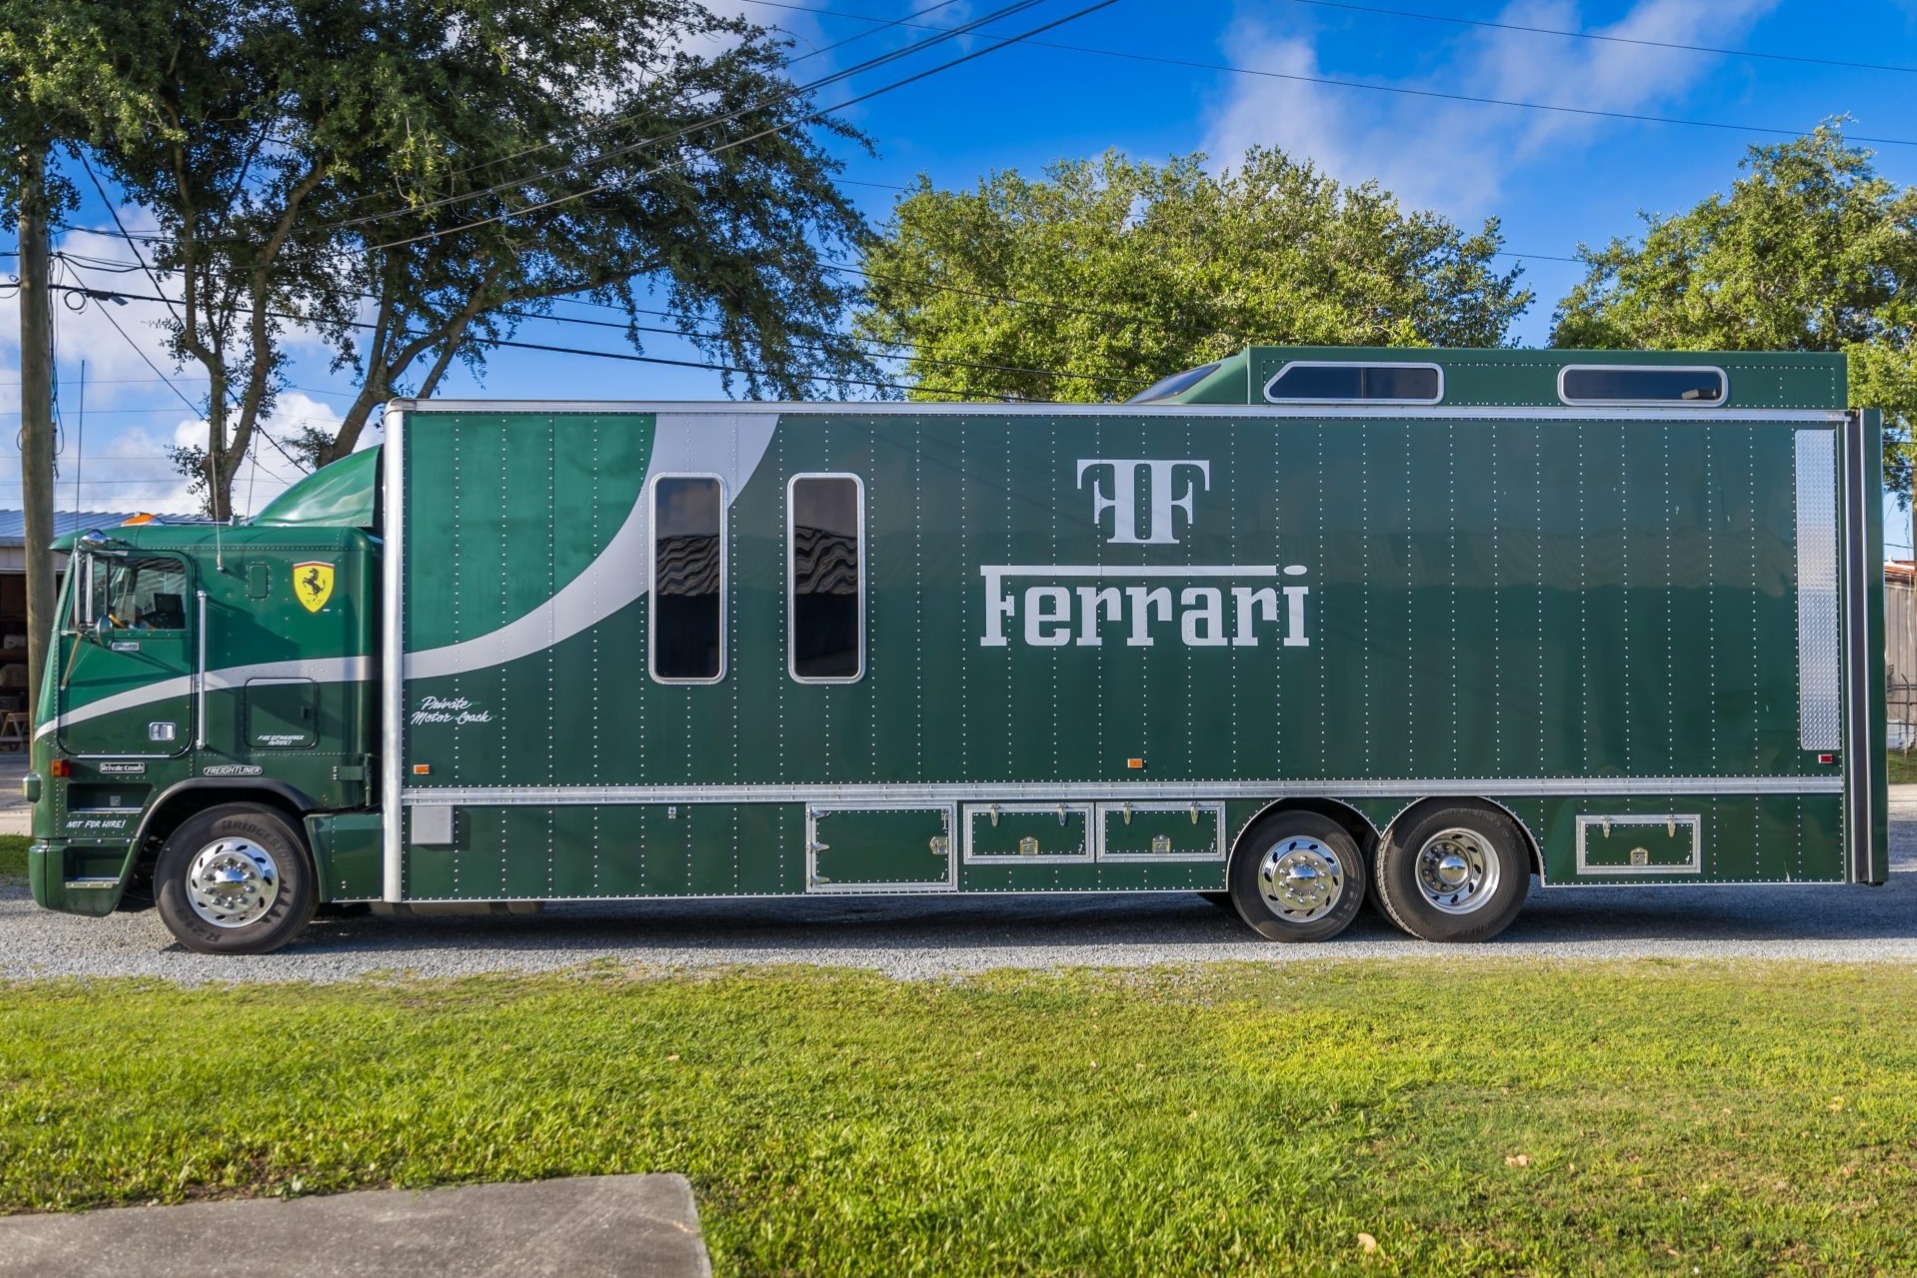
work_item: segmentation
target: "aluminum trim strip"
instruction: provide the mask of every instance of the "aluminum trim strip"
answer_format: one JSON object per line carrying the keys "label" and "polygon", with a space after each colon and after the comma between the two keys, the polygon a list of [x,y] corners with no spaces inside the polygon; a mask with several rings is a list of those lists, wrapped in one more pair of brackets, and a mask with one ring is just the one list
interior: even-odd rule
{"label": "aluminum trim strip", "polygon": [[1850,413],[1846,429],[1843,463],[1846,497],[1843,515],[1845,577],[1844,640],[1846,651],[1844,674],[1848,707],[1847,741],[1843,756],[1844,769],[1851,781],[1844,829],[1850,842],[1849,879],[1854,882],[1867,882],[1874,859],[1873,731],[1882,731],[1880,705],[1874,714],[1870,705],[1871,665],[1883,661],[1882,652],[1872,653],[1869,641],[1869,591],[1881,592],[1881,569],[1874,563],[1868,536],[1868,503],[1880,499],[1878,459],[1867,437],[1864,413]]}
{"label": "aluminum trim strip", "polygon": [[454,804],[470,806],[534,806],[676,803],[840,803],[883,802],[897,805],[1006,802],[1069,803],[1144,801],[1262,800],[1289,797],[1439,797],[1728,796],[1842,794],[1841,775],[1748,777],[1431,779],[1384,780],[1019,783],[756,784],[589,786],[435,787],[408,789],[400,796],[402,804]]}
{"label": "aluminum trim strip", "polygon": [[382,420],[385,539],[381,588],[382,614],[380,644],[382,667],[387,676],[381,685],[382,717],[381,735],[382,899],[393,904],[403,901],[404,848],[401,835],[404,733],[404,697],[402,613],[402,586],[406,537],[404,491],[405,410],[390,404]]}
{"label": "aluminum trim strip", "polygon": [[196,709],[195,749],[205,749],[207,744],[207,655],[208,596],[204,588],[196,591],[197,599],[197,642],[196,661],[193,679]]}
{"label": "aluminum trim strip", "polygon": [[1798,430],[1795,435],[1796,566],[1800,727],[1800,747],[1806,751],[1833,752],[1841,748],[1841,715],[1842,631],[1839,606],[1836,435],[1825,430]]}
{"label": "aluminum trim strip", "polygon": [[[870,403],[756,402],[752,412],[790,416],[997,416],[1055,418],[1081,417],[1118,418],[1165,416],[1250,419],[1363,417],[1452,419],[1589,421],[1593,420],[1708,421],[1719,427],[1744,423],[1791,422],[1837,424],[1846,420],[1842,409],[1721,408],[1705,420],[1695,407],[1678,408],[1540,405],[1519,407],[1447,405],[1442,406],[1232,405],[1147,404],[1143,405],[1061,404]],[[743,415],[735,404],[694,401],[603,401],[445,400],[415,405],[413,412],[580,413],[655,413]]]}

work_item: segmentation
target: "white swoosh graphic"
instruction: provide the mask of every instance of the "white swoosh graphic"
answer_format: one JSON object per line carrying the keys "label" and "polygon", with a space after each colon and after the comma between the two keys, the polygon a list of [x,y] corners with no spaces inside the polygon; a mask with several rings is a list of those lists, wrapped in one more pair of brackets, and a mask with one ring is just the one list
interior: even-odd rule
{"label": "white swoosh graphic", "polygon": [[404,659],[407,680],[457,674],[501,664],[543,650],[607,618],[645,594],[650,584],[650,542],[648,489],[653,476],[680,472],[721,475],[728,508],[755,472],[777,426],[778,414],[762,412],[734,414],[658,414],[650,464],[635,505],[603,551],[576,577],[541,606],[490,633],[450,645],[407,653]]}
{"label": "white swoosh graphic", "polygon": [[[206,672],[205,687],[210,691],[240,688],[256,679],[307,679],[320,683],[368,681],[373,675],[373,657],[367,656],[290,660],[230,667]],[[69,711],[37,728],[36,738],[87,720],[174,697],[191,695],[194,691],[193,676],[177,676],[114,695]]]}
{"label": "white swoosh graphic", "polygon": [[[680,472],[721,475],[728,508],[755,472],[777,427],[777,413],[657,414],[655,436],[645,483],[619,531],[585,570],[541,606],[489,634],[446,646],[405,655],[407,678],[456,674],[500,664],[539,651],[598,623],[642,596],[650,585],[649,484],[654,475]],[[373,678],[373,657],[362,656],[259,663],[210,671],[205,676],[208,691],[238,688],[255,679],[304,678],[320,682],[354,682]],[[36,738],[68,725],[194,692],[192,676],[178,676],[105,698],[70,711],[36,729]]]}

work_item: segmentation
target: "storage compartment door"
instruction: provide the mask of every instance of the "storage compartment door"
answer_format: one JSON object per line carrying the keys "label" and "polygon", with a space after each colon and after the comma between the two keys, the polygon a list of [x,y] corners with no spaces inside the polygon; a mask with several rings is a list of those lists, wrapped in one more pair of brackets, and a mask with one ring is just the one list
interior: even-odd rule
{"label": "storage compartment door", "polygon": [[877,892],[952,891],[956,886],[956,868],[952,852],[953,809],[945,805],[885,808],[813,805],[807,811],[807,891],[812,892]]}
{"label": "storage compartment door", "polygon": [[252,679],[245,684],[247,746],[252,749],[307,749],[316,745],[318,718],[318,684],[311,679],[294,678],[290,679]]}
{"label": "storage compartment door", "polygon": [[1701,874],[1701,814],[1644,815],[1640,814],[1599,815],[1579,814],[1576,822],[1579,875],[1612,875],[1637,876]]}
{"label": "storage compartment door", "polygon": [[1029,864],[1092,861],[1091,808],[1088,804],[993,803],[966,805],[966,861],[971,864]]}

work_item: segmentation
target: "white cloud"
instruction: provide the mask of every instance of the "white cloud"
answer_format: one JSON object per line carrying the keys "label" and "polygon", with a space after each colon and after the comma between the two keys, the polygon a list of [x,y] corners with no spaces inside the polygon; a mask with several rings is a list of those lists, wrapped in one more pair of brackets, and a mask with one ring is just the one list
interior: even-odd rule
{"label": "white cloud", "polygon": [[[1278,79],[1237,76],[1208,133],[1207,148],[1217,166],[1232,165],[1252,143],[1279,147],[1349,182],[1376,178],[1408,204],[1433,207],[1460,218],[1478,217],[1494,208],[1508,175],[1547,148],[1582,145],[1620,123],[1592,116],[1516,109]],[[1721,60],[1680,50],[1496,29],[1474,29],[1449,43],[1452,55],[1438,72],[1395,80],[1402,87],[1600,111],[1662,113],[1680,102]],[[1780,0],[1640,0],[1619,22],[1592,31],[1637,40],[1724,45],[1739,38]],[[1234,31],[1234,58],[1240,66],[1297,75],[1380,82],[1376,77],[1327,70],[1320,65],[1310,32],[1266,22],[1270,11]],[[1498,17],[1507,23],[1564,30],[1584,29],[1575,0],[1513,0]]]}
{"label": "white cloud", "polygon": [[[306,474],[290,458],[290,442],[308,425],[331,435],[336,432],[343,418],[337,409],[302,392],[289,390],[279,394],[272,416],[261,423],[248,455],[235,472],[231,488],[233,510],[239,518],[254,514]],[[184,419],[176,423],[171,441],[174,446],[207,448],[209,427],[204,419]],[[182,478],[167,494],[168,510],[186,511],[198,509]]]}
{"label": "white cloud", "polygon": [[[168,446],[206,446],[205,418],[190,415],[186,401],[201,403],[207,382],[197,363],[177,367],[160,324],[169,315],[164,303],[141,300],[114,301],[65,293],[57,295],[53,310],[62,422],[66,431],[56,484],[55,506],[69,510],[77,500],[86,509],[164,513],[195,513],[200,505],[165,454]],[[154,283],[134,264],[128,243],[110,227],[63,232],[57,249],[84,260],[64,266],[57,283],[144,296],[155,294]],[[268,441],[261,441],[234,479],[234,509],[243,515],[257,510],[299,476],[299,470]],[[331,433],[342,419],[337,408],[299,390],[283,392],[265,432],[283,443],[307,423]],[[0,305],[0,394],[11,400],[0,423],[18,423],[19,338],[17,305]],[[291,327],[282,337],[287,351],[296,358],[330,355],[313,331]],[[17,505],[20,498],[18,456],[10,447],[8,473],[0,485],[0,505]],[[153,229],[153,221],[137,208],[124,208],[120,218],[134,235]],[[128,419],[164,420],[172,411],[174,427],[123,425]],[[80,365],[85,360],[85,435],[81,436]],[[160,294],[178,296],[175,279],[160,275]],[[99,265],[114,262],[130,271]]]}

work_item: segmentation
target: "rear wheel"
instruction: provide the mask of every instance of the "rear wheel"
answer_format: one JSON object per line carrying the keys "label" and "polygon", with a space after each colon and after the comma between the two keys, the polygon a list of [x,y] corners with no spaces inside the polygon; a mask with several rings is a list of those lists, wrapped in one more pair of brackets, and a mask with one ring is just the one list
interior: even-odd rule
{"label": "rear wheel", "polygon": [[1231,897],[1242,919],[1269,940],[1288,942],[1321,941],[1335,936],[1349,925],[1364,900],[1366,872],[1356,841],[1335,822],[1314,812],[1284,812],[1267,819],[1244,836],[1230,866]]}
{"label": "rear wheel", "polygon": [[259,954],[277,950],[292,940],[314,915],[317,889],[304,842],[286,819],[274,809],[256,804],[233,804],[213,808],[189,818],[169,838],[158,859],[154,875],[157,903],[162,920],[185,947],[206,954]]}
{"label": "rear wheel", "polygon": [[1472,805],[1435,806],[1395,823],[1380,847],[1375,878],[1377,897],[1393,923],[1419,939],[1443,942],[1485,941],[1503,931],[1516,918],[1528,892],[1531,866],[1524,838],[1513,820],[1501,811]]}

